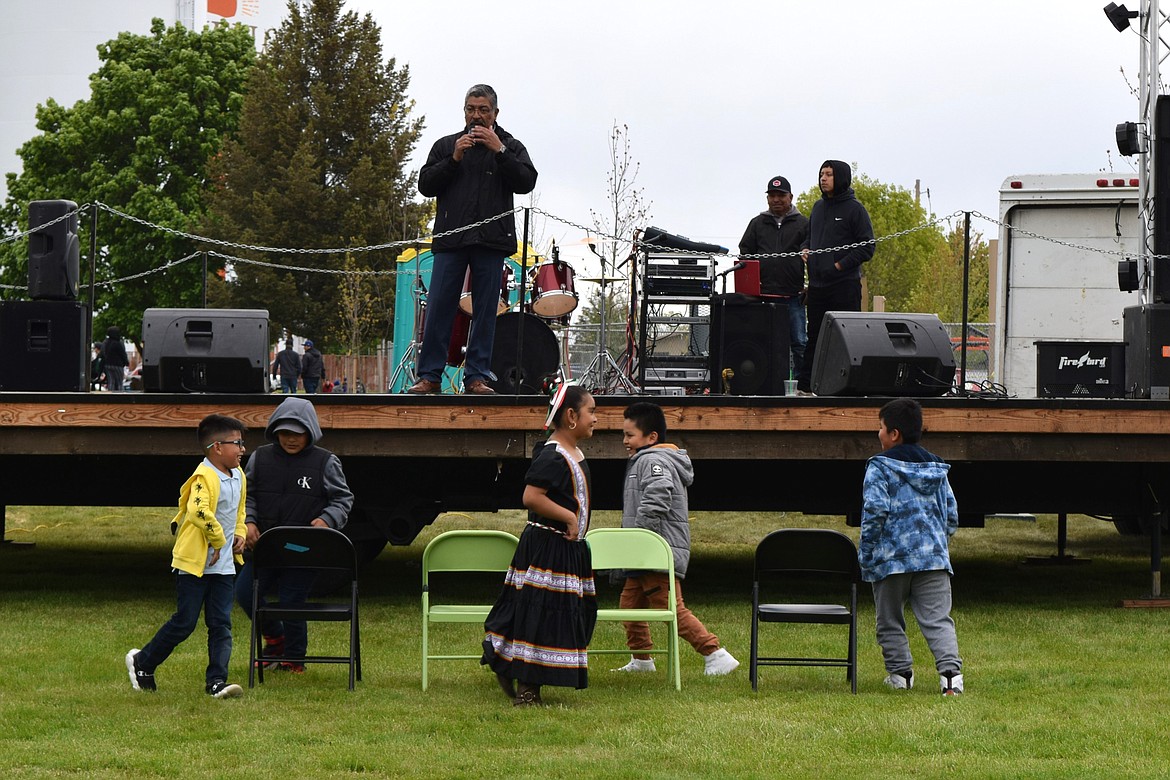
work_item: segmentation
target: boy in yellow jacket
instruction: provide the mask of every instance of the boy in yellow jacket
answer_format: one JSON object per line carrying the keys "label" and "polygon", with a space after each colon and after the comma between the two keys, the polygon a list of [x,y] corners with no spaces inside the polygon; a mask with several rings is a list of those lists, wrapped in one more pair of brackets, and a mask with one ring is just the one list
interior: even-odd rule
{"label": "boy in yellow jacket", "polygon": [[198,438],[205,458],[181,488],[177,514],[170,525],[176,537],[171,566],[176,576],[177,610],[143,649],[131,649],[124,658],[134,690],[156,691],[155,670],[195,630],[201,610],[208,630],[208,663],[205,692],[218,699],[242,695],[241,686],[227,683],[227,669],[232,647],[231,617],[236,562],[241,563],[245,537],[245,505],[246,481],[241,465],[245,424],[234,418],[212,413],[198,424]]}

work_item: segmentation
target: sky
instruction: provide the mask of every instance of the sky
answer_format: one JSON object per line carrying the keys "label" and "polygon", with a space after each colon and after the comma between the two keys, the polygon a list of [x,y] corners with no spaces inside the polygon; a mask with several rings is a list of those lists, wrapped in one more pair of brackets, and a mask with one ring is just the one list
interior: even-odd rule
{"label": "sky", "polygon": [[[514,1],[497,4],[448,0],[441,4],[350,0],[347,9],[371,13],[382,28],[384,54],[411,68],[410,96],[427,123],[411,167],[421,166],[433,141],[462,127],[462,99],[468,85],[485,81],[500,93],[499,124],[525,143],[539,172],[536,206],[557,217],[539,225],[542,238],[570,244],[585,234],[564,222],[592,225],[590,210],[605,211],[610,132],[615,122],[628,127],[632,157],[640,166],[637,182],[651,206],[649,225],[734,249],[749,219],[765,207],[764,186],[776,173],[788,177],[798,192],[814,186],[819,165],[827,158],[843,159],[874,179],[912,191],[919,180],[924,207],[938,216],[969,210],[997,217],[998,189],[1007,176],[1029,173],[1136,171],[1134,163],[1115,152],[1114,126],[1137,117],[1138,36],[1113,30],[1097,0],[950,0],[946,2],[845,0],[710,3],[690,0],[565,3]],[[974,228],[993,238],[996,226],[976,219]]]}
{"label": "sky", "polygon": [[[1115,152],[1114,126],[1139,117],[1135,94],[1140,48],[1136,32],[1117,33],[1104,16],[1102,0],[949,0],[945,2],[852,0],[701,3],[690,0],[598,0],[574,4],[512,0],[491,5],[481,2],[405,3],[398,0],[348,0],[347,10],[372,14],[382,29],[384,55],[411,69],[409,93],[426,125],[410,166],[417,171],[435,139],[461,129],[463,94],[472,83],[488,82],[500,93],[500,125],[525,143],[539,172],[535,205],[552,216],[532,220],[540,252],[556,239],[571,259],[592,220],[591,212],[606,212],[610,133],[615,123],[627,127],[640,187],[651,211],[645,224],[734,249],[749,219],[765,207],[764,184],[776,174],[787,176],[799,193],[815,185],[818,167],[827,157],[845,160],[872,178],[913,191],[918,180],[927,210],[940,216],[967,209],[996,217],[998,189],[1008,175],[1112,171],[1131,175],[1135,165]],[[89,93],[84,75],[17,47],[44,24],[41,14],[28,5],[0,34],[12,60],[0,75],[0,130],[6,149],[27,141],[34,104],[52,96],[67,105]],[[174,12],[173,0],[130,0],[100,7],[83,0],[44,0],[44,6],[72,36],[70,45],[97,63],[92,41],[113,37],[103,26],[129,25],[145,33],[150,15]],[[974,228],[991,238],[995,225],[976,218]],[[0,149],[4,170],[20,162]]]}

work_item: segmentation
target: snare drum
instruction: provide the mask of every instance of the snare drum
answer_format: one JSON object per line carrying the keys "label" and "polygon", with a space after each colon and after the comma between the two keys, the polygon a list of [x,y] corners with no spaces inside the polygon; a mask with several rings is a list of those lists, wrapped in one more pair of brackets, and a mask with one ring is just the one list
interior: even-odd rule
{"label": "snare drum", "polygon": [[[513,286],[514,272],[508,263],[505,263],[502,269],[500,294],[497,307],[497,316],[510,310],[511,306],[509,299],[510,292]],[[466,272],[463,288],[458,305],[461,311],[470,316],[473,312],[471,267]]]}
{"label": "snare drum", "polygon": [[542,318],[553,319],[570,314],[578,306],[578,296],[575,291],[574,272],[571,266],[561,261],[553,261],[540,264],[536,267],[532,293],[532,308],[534,313]]}

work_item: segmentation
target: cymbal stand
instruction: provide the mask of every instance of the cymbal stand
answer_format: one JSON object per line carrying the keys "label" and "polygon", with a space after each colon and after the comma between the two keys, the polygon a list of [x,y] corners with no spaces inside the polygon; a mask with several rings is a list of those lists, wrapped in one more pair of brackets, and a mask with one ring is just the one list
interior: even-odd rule
{"label": "cymbal stand", "polygon": [[607,318],[608,302],[607,287],[609,282],[616,280],[616,267],[613,271],[615,276],[607,277],[605,257],[597,251],[595,245],[590,242],[589,247],[601,261],[601,276],[600,281],[601,293],[599,305],[600,325],[597,354],[586,368],[582,375],[581,385],[590,391],[600,393],[623,392],[627,394],[635,394],[639,392],[636,386],[610,354],[607,345]]}
{"label": "cymbal stand", "polygon": [[419,247],[416,245],[415,270],[415,275],[412,287],[412,296],[414,307],[414,326],[412,332],[412,340],[404,351],[402,358],[392,374],[388,387],[394,388],[400,376],[404,374],[404,380],[407,387],[411,386],[418,381],[417,368],[417,359],[421,351],[427,303],[427,289],[422,280]]}

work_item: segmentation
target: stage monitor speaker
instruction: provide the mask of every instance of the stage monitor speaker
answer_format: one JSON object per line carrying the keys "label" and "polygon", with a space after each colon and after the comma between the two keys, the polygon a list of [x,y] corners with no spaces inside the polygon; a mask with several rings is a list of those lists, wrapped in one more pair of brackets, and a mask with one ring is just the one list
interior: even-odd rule
{"label": "stage monitor speaker", "polygon": [[150,308],[143,313],[143,387],[146,392],[187,392],[264,393],[270,390],[269,367],[268,311],[258,309],[178,309]]}
{"label": "stage monitor speaker", "polygon": [[[43,200],[30,202],[28,209],[30,234],[29,238],[28,261],[29,295],[33,300],[56,300],[71,301],[77,299],[79,280],[79,246],[77,204],[67,200]],[[68,214],[70,215],[48,226],[47,224]]]}
{"label": "stage monitor speaker", "polygon": [[88,318],[86,306],[76,301],[5,301],[0,304],[0,391],[87,391],[89,368]]}
{"label": "stage monitor speaker", "polygon": [[730,369],[733,373],[729,382],[730,395],[765,395],[780,396],[784,394],[784,380],[789,377],[789,316],[786,304],[771,302],[732,302],[717,296],[712,299],[710,343],[710,387],[712,393],[723,393],[723,370]]}
{"label": "stage monitor speaker", "polygon": [[940,396],[951,390],[955,375],[955,362],[948,333],[938,317],[932,314],[893,313],[827,312],[823,319],[811,374],[811,390],[819,396]]}

